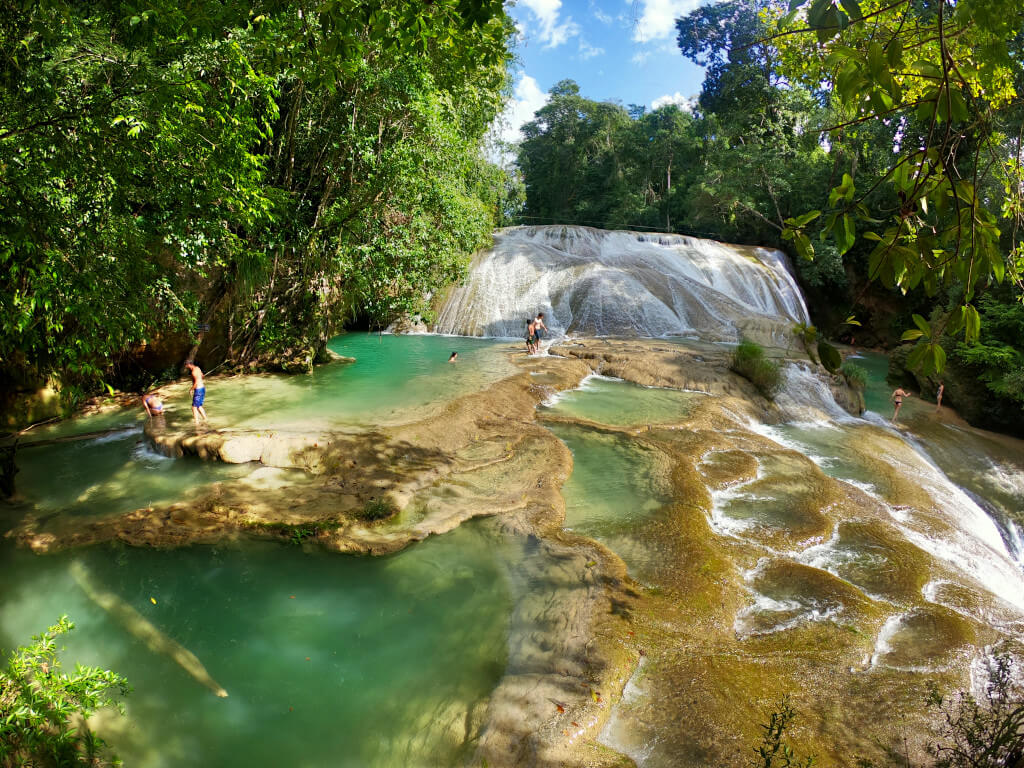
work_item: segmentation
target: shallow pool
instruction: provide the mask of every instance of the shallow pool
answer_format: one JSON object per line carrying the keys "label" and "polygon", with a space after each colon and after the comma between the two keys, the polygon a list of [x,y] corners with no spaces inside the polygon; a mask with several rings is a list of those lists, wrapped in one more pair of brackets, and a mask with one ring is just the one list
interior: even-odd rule
{"label": "shallow pool", "polygon": [[[78,626],[67,640],[66,664],[97,664],[125,675],[135,690],[126,700],[127,716],[103,729],[128,765],[149,768],[186,765],[427,766],[456,764],[470,748],[485,699],[504,672],[512,596],[503,563],[522,559],[525,542],[499,534],[487,524],[470,523],[447,535],[429,539],[395,556],[376,558],[348,557],[270,544],[160,551],[110,546],[43,558],[5,547],[0,553],[7,563],[0,578],[0,647],[10,649],[67,613]],[[194,654],[229,697],[219,699],[168,656],[152,651],[118,617],[89,597],[89,590],[126,603],[138,616]],[[77,561],[84,569],[86,589],[71,564]]]}

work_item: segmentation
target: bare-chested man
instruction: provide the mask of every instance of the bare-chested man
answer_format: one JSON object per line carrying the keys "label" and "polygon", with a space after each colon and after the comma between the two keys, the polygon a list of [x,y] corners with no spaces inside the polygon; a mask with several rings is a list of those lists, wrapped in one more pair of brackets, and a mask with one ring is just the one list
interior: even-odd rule
{"label": "bare-chested man", "polygon": [[193,385],[190,390],[192,397],[192,408],[194,419],[198,424],[201,415],[203,421],[207,421],[207,416],[204,407],[205,393],[206,393],[204,376],[201,368],[192,361],[186,361],[185,368],[190,372],[193,381]]}

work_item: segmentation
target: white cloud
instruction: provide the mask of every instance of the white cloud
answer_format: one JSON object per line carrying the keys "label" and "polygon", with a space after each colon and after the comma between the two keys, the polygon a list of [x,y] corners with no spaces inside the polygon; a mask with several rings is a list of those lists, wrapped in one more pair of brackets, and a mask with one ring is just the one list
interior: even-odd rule
{"label": "white cloud", "polygon": [[523,138],[520,132],[522,125],[534,119],[534,113],[548,102],[549,96],[541,90],[536,80],[528,75],[524,74],[516,85],[514,92],[514,96],[499,119],[501,122],[500,137],[503,141],[511,143],[519,141]]}
{"label": "white cloud", "polygon": [[643,65],[650,56],[650,51],[637,51],[631,58],[631,62],[636,65]]}
{"label": "white cloud", "polygon": [[699,6],[701,0],[639,0],[640,12],[636,19],[633,34],[633,40],[639,42],[648,42],[661,39],[675,35],[675,19],[685,15]]}
{"label": "white cloud", "polygon": [[601,23],[606,25],[610,25],[614,19],[608,14],[602,11],[600,8],[594,7],[592,10],[592,15]]}
{"label": "white cloud", "polygon": [[685,111],[692,111],[693,103],[693,99],[682,95],[679,91],[672,94],[667,94],[655,99],[651,105],[652,110],[656,110],[663,106],[670,104],[675,104]]}
{"label": "white cloud", "polygon": [[579,58],[584,61],[597,56],[603,55],[605,51],[603,48],[591,46],[587,41],[580,37],[579,44]]}
{"label": "white cloud", "polygon": [[521,0],[522,5],[530,10],[540,27],[538,38],[546,47],[557,47],[579,34],[580,28],[570,17],[561,23],[559,19],[559,14],[562,4],[561,0]]}

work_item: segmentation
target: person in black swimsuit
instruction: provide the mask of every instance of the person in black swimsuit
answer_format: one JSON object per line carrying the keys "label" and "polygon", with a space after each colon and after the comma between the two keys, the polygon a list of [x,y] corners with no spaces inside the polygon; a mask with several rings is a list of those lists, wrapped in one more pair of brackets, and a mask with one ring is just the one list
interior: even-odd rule
{"label": "person in black swimsuit", "polygon": [[892,419],[892,423],[896,422],[900,410],[905,397],[909,397],[910,393],[898,387],[892,394],[890,399],[894,403],[895,409]]}

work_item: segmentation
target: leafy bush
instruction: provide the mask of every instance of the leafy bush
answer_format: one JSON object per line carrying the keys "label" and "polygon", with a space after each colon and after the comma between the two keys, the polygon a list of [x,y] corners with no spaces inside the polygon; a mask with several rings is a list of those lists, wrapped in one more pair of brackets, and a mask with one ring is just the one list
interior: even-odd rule
{"label": "leafy bush", "polygon": [[866,369],[856,363],[850,362],[844,362],[840,368],[839,371],[843,376],[850,387],[857,390],[862,390],[866,387],[868,376]]}
{"label": "leafy bush", "polygon": [[765,398],[772,399],[781,387],[781,377],[778,363],[764,358],[764,351],[762,347],[754,342],[745,339],[737,346],[730,366],[732,370],[750,381]]}
{"label": "leafy bush", "polygon": [[33,643],[11,653],[6,670],[0,672],[0,734],[0,764],[7,766],[85,766],[120,765],[120,761],[105,752],[106,743],[88,729],[84,721],[100,708],[111,706],[123,713],[123,706],[110,692],[117,689],[123,697],[130,691],[125,678],[111,671],[78,665],[72,674],[63,672],[57,654],[57,638],[73,629],[75,625],[65,616],[43,633],[33,637]]}

